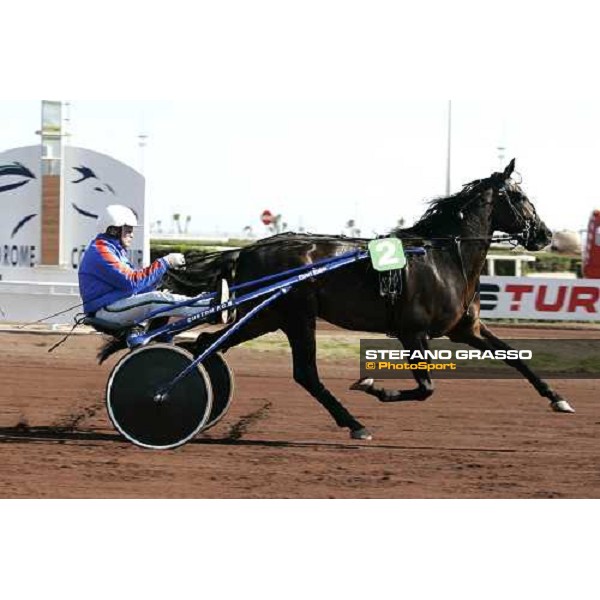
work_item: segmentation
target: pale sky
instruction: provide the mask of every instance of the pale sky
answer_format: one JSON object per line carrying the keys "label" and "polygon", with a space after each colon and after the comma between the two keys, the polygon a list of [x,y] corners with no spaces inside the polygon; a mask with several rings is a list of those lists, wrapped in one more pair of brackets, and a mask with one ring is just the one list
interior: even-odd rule
{"label": "pale sky", "polygon": [[[147,180],[147,199],[152,220],[162,219],[164,228],[170,227],[173,212],[192,216],[190,230],[198,232],[238,232],[250,224],[258,235],[265,231],[258,218],[264,208],[283,215],[292,230],[301,226],[318,233],[339,233],[348,219],[355,218],[364,235],[384,232],[403,216],[409,224],[424,211],[424,201],[445,193],[448,100],[431,101],[309,102],[239,100],[235,102],[169,101],[71,101],[72,144],[106,153],[144,172]],[[454,100],[452,106],[452,192],[471,180],[487,176],[500,167],[498,146],[505,147],[505,163],[514,155],[526,191],[551,229],[584,229],[592,209],[600,206],[597,172],[600,165],[600,110],[593,102],[495,102]],[[37,143],[34,131],[39,127],[40,101],[0,102],[0,125],[3,149]],[[143,132],[149,136],[142,156],[137,136]]]}

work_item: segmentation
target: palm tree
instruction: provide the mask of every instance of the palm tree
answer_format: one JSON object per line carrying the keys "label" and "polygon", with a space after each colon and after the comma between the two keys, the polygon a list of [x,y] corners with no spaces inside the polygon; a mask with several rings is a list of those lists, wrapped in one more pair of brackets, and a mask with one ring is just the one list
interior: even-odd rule
{"label": "palm tree", "polygon": [[360,232],[361,230],[356,226],[356,222],[355,219],[349,219],[346,224],[345,227],[345,234],[346,232],[349,237],[358,237],[360,236]]}
{"label": "palm tree", "polygon": [[283,215],[279,214],[274,216],[271,223],[268,227],[270,232],[274,234],[277,234],[282,232],[282,216]]}
{"label": "palm tree", "polygon": [[181,233],[180,214],[176,213],[172,215],[172,217],[174,225],[174,231],[176,227],[178,233]]}

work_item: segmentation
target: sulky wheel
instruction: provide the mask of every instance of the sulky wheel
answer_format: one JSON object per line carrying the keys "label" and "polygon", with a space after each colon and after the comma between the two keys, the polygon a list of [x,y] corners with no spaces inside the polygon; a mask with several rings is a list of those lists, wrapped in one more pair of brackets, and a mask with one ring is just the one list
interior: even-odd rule
{"label": "sulky wheel", "polygon": [[202,366],[197,367],[180,381],[163,397],[160,393],[162,387],[168,385],[187,367],[193,362],[192,356],[183,349],[167,344],[152,344],[134,350],[125,356],[114,368],[108,380],[106,398],[109,416],[117,430],[133,443],[142,447],[156,449],[169,449],[182,445],[196,435],[208,421],[212,405],[212,389],[209,377]]}
{"label": "sulky wheel", "polygon": [[212,407],[208,421],[203,427],[202,431],[206,430],[218,423],[226,414],[230,406],[233,397],[234,387],[234,381],[232,372],[224,357],[219,352],[211,355],[206,359],[202,363],[209,376],[213,393],[213,400]]}

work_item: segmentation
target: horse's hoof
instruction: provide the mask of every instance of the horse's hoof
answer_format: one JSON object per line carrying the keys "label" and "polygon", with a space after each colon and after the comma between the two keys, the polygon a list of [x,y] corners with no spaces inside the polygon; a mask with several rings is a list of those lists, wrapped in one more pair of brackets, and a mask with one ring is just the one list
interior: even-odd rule
{"label": "horse's hoof", "polygon": [[368,391],[373,387],[374,383],[374,379],[370,378],[366,378],[358,380],[349,387],[350,390],[364,391]]}
{"label": "horse's hoof", "polygon": [[350,435],[351,439],[362,440],[372,440],[373,436],[372,435],[367,428],[364,427],[359,429],[351,431]]}
{"label": "horse's hoof", "polygon": [[563,413],[575,413],[575,411],[566,400],[561,400],[551,403],[551,407],[553,411]]}

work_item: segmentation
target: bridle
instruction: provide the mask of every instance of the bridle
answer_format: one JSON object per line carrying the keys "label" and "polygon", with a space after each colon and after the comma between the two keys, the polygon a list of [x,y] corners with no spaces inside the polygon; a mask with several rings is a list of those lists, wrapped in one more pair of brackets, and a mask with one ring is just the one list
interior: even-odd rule
{"label": "bridle", "polygon": [[510,234],[509,238],[526,248],[535,229],[535,224],[539,219],[534,205],[530,203],[531,213],[528,217],[523,215],[515,206],[516,200],[512,199],[510,193],[507,188],[507,181],[498,190],[498,197],[505,201],[512,213],[518,226],[522,230],[516,234]]}

